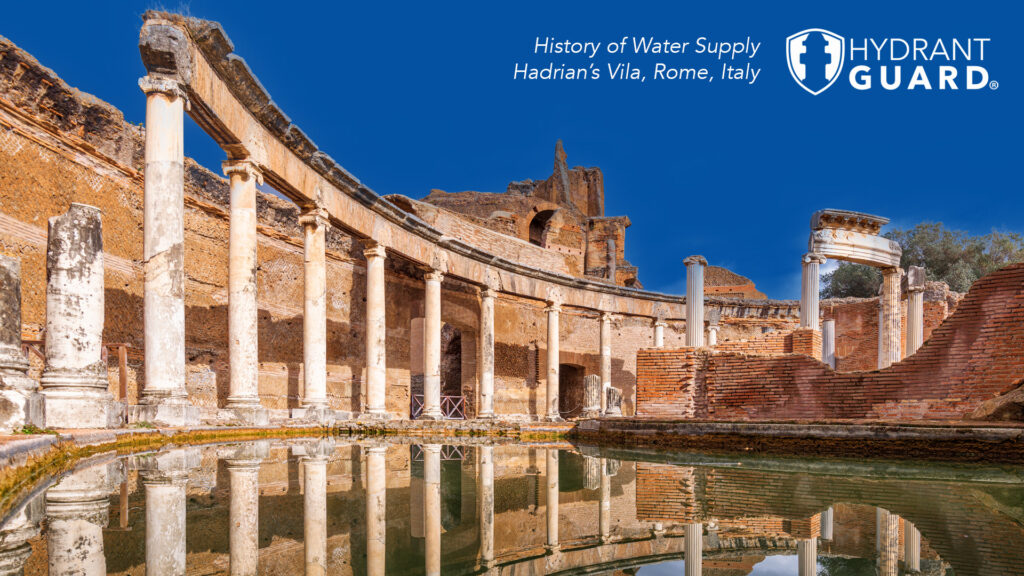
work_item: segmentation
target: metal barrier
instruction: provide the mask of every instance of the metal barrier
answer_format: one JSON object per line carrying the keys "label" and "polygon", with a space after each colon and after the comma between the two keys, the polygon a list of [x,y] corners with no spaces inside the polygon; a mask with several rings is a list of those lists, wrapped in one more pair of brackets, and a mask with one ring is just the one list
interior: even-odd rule
{"label": "metal barrier", "polygon": [[[441,396],[441,407],[442,417],[447,420],[466,419],[465,410],[465,396]],[[422,415],[424,404],[424,395],[420,394],[415,394],[411,396],[410,414],[412,419],[417,419]]]}

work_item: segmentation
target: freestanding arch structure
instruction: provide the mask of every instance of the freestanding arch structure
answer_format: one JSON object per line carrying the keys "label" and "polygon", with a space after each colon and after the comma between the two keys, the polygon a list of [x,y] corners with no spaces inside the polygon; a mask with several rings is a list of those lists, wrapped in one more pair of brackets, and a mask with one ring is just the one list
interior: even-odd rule
{"label": "freestanding arch structure", "polygon": [[879,368],[887,367],[901,359],[901,326],[900,301],[902,270],[899,266],[902,254],[901,246],[894,241],[879,236],[880,229],[890,221],[886,218],[864,213],[842,210],[826,209],[813,213],[811,220],[811,232],[808,245],[808,253],[802,257],[802,285],[800,307],[800,327],[818,329],[819,313],[819,267],[829,258],[867,265],[881,269],[883,277],[882,292],[880,298],[880,321],[879,330],[880,350],[878,364]]}

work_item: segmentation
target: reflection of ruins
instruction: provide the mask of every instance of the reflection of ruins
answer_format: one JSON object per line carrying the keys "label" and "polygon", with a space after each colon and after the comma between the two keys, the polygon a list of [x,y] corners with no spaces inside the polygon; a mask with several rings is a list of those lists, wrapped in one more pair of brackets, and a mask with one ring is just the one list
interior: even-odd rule
{"label": "reflection of ruins", "polygon": [[[1024,574],[1015,552],[1024,541],[1022,524],[1008,516],[1021,492],[1010,476],[988,475],[989,484],[964,484],[936,479],[940,474],[875,468],[865,465],[827,476],[779,461],[752,460],[699,466],[625,462],[563,447],[346,444],[342,442],[300,440],[164,451],[126,459],[126,507],[119,501],[120,461],[86,466],[62,478],[41,498],[24,506],[0,531],[0,566],[33,573],[69,574],[71,563],[85,574],[138,574],[144,564],[148,574],[222,573],[245,574],[523,574],[615,571],[660,562],[682,562],[687,575],[745,574],[769,556],[788,556],[794,573],[813,574],[815,566],[897,576],[914,571],[936,575],[949,566],[959,574]],[[45,501],[45,543],[34,544]]]}

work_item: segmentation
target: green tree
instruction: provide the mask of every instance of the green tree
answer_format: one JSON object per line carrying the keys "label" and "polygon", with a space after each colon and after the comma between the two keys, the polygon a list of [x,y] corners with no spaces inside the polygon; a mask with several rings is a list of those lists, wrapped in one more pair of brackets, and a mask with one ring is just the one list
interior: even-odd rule
{"label": "green tree", "polygon": [[[902,248],[901,267],[924,266],[928,280],[945,281],[953,291],[965,292],[978,279],[1008,264],[1024,261],[1024,236],[1017,233],[993,231],[987,235],[973,236],[963,231],[946,229],[942,223],[924,222],[910,229],[896,229],[886,232],[883,236],[899,243]],[[822,298],[852,297],[871,297],[877,295],[882,276],[875,268],[841,261],[837,268],[823,277]]]}

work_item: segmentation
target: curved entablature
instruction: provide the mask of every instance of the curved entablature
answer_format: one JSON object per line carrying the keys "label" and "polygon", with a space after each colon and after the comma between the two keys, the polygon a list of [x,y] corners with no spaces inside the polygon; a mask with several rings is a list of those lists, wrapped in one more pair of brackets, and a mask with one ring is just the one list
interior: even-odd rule
{"label": "curved entablature", "polygon": [[437,252],[445,252],[449,275],[482,287],[492,285],[497,275],[501,291],[543,301],[552,290],[560,291],[564,305],[601,311],[602,302],[611,302],[611,313],[653,317],[655,305],[660,305],[666,318],[685,319],[685,297],[638,290],[571,276],[503,258],[446,235],[385,199],[366,186],[315,145],[273,101],[242,58],[233,53],[234,47],[219,23],[152,11],[146,13],[140,37],[140,53],[151,78],[172,81],[187,98],[189,115],[234,159],[247,158],[259,166],[267,183],[304,208],[323,208],[331,223],[358,238],[380,246],[411,261],[427,266],[437,260]]}
{"label": "curved entablature", "polygon": [[902,250],[898,243],[878,235],[881,228],[890,221],[885,218],[868,214],[843,210],[827,209],[813,213],[811,220],[811,232],[808,249],[810,253],[832,258],[876,267],[887,268],[899,266]]}

